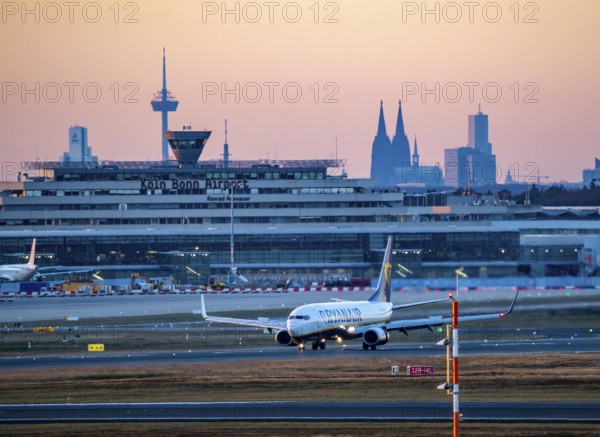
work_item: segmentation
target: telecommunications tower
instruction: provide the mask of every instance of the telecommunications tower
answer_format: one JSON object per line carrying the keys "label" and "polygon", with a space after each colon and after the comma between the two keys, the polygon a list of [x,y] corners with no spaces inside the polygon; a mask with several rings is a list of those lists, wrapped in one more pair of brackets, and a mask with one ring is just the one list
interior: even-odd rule
{"label": "telecommunications tower", "polygon": [[176,111],[179,103],[169,90],[167,90],[166,81],[166,59],[165,50],[163,47],[163,81],[162,90],[156,92],[151,103],[154,112],[162,112],[162,128],[161,132],[162,144],[162,148],[161,159],[164,161],[168,160],[168,142],[164,135],[164,134],[168,129],[168,112],[172,112]]}

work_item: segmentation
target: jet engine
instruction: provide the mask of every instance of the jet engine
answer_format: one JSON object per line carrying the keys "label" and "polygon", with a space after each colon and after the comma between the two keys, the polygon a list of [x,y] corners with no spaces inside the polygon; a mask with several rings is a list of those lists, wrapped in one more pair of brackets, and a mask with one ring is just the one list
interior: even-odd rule
{"label": "jet engine", "polygon": [[288,331],[285,329],[278,331],[275,337],[276,340],[279,344],[287,346],[293,346],[295,343],[292,338]]}
{"label": "jet engine", "polygon": [[385,330],[378,327],[374,327],[364,332],[363,337],[363,341],[366,345],[373,346],[386,344],[389,340],[389,333]]}

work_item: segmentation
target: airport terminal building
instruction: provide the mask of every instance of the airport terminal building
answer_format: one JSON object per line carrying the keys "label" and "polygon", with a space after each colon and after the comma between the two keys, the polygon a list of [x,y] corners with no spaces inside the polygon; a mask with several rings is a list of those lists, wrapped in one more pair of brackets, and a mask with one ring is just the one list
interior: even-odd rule
{"label": "airport terminal building", "polygon": [[295,275],[301,279],[318,280],[331,275],[343,274],[352,277],[372,277],[377,274],[387,235],[395,235],[394,262],[406,269],[400,275],[431,278],[453,276],[455,268],[464,266],[472,277],[579,274],[579,253],[587,236],[600,233],[598,211],[588,211],[586,215],[549,213],[539,206],[515,205],[488,197],[457,196],[442,192],[408,196],[397,187],[378,187],[369,179],[353,179],[346,177],[343,160],[273,161],[198,161],[210,131],[167,131],[167,135],[177,161],[127,162],[25,162],[24,173],[17,182],[0,182],[0,264],[20,262],[18,257],[27,253],[33,237],[38,238],[38,266],[87,266],[126,277],[133,271],[155,274],[174,274],[179,281],[205,283],[209,274],[226,271],[231,264],[230,242],[234,235],[235,265],[249,278],[259,282],[281,275]]}

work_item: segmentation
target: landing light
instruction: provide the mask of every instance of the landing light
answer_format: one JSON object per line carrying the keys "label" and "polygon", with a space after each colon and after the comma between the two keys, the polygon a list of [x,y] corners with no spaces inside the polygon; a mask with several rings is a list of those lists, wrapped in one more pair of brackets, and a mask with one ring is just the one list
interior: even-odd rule
{"label": "landing light", "polygon": [[346,330],[351,333],[355,331],[355,327],[353,326],[350,327]]}

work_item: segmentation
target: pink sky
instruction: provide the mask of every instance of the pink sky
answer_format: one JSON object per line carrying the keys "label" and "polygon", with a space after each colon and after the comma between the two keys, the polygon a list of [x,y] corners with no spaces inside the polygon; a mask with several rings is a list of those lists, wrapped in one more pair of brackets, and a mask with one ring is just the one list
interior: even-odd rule
{"label": "pink sky", "polygon": [[[269,8],[262,2],[240,2],[240,23],[234,15],[205,14],[223,2],[180,1],[119,2],[119,17],[115,16],[114,0],[97,2],[103,16],[94,24],[96,9],[81,1],[69,23],[69,9],[60,1],[61,10],[40,1],[39,12],[22,15],[21,2],[3,2],[0,26],[0,73],[3,94],[0,103],[0,145],[2,152],[2,179],[13,179],[5,170],[7,163],[37,159],[55,161],[68,148],[68,128],[74,124],[87,125],[93,153],[106,160],[156,160],[160,155],[160,115],[151,111],[150,99],[161,86],[162,47],[167,47],[168,87],[180,101],[178,112],[170,115],[170,128],[179,128],[184,124],[213,131],[202,158],[215,160],[222,152],[224,118],[229,120],[229,143],[233,159],[308,159],[333,157],[337,136],[339,157],[347,159],[350,177],[368,177],[372,142],[376,132],[379,101],[383,99],[389,135],[393,135],[398,101],[406,84],[412,82],[433,89],[436,83],[449,93],[436,102],[434,95],[407,95],[403,108],[406,130],[411,142],[417,134],[422,164],[443,163],[443,149],[467,144],[467,116],[476,111],[478,102],[490,117],[490,139],[504,178],[507,167],[526,177],[533,165],[549,180],[582,181],[581,170],[592,167],[599,152],[600,61],[598,55],[600,2],[594,0],[519,2],[519,17],[515,17],[515,1],[481,2],[469,22],[469,8],[462,2],[424,2],[431,11],[440,3],[439,23],[434,14],[402,15],[423,3],[381,0],[376,2],[318,2],[319,16],[315,17],[314,2],[279,2],[269,23]],[[240,101],[236,104],[234,95],[202,95],[209,81],[232,89],[240,83]],[[287,102],[282,95],[283,84],[298,83],[303,94],[297,103]],[[83,84],[97,83],[103,94],[97,103],[87,102],[82,95]],[[497,102],[486,101],[481,91],[484,84],[498,83],[503,95]],[[261,84],[262,99],[252,104],[255,89],[249,83]],[[479,82],[472,103],[465,82]],[[274,101],[269,101],[267,82],[276,82]],[[462,97],[453,102],[455,88],[449,83],[461,84]],[[68,82],[79,83],[70,103]],[[534,90],[536,102],[524,103],[526,96]],[[456,20],[456,4],[461,5],[462,19]],[[253,24],[257,10],[259,4],[263,17]],[[54,83],[58,84],[63,96],[57,100]],[[323,102],[332,91],[337,102]],[[514,83],[519,83],[520,93],[516,103]],[[301,19],[292,24],[296,11],[302,11]],[[314,83],[321,89],[315,103]],[[24,2],[32,11],[38,2]],[[503,14],[496,23],[492,23],[498,10]],[[224,2],[233,11],[237,2]],[[131,91],[132,104],[123,101]],[[115,82],[121,93],[115,97]]]}

